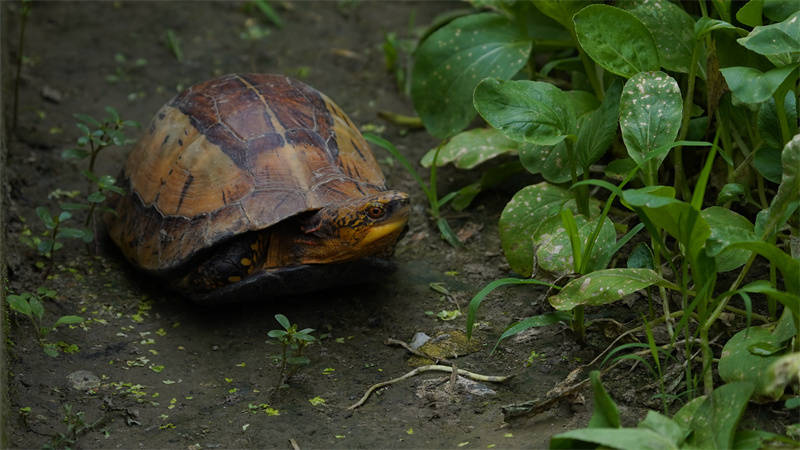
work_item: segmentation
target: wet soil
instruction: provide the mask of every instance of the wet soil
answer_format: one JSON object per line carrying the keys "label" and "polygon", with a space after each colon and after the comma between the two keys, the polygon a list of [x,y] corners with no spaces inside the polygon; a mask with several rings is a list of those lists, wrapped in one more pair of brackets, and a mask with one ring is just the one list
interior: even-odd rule
{"label": "wet soil", "polygon": [[[544,448],[553,434],[586,425],[592,409],[588,391],[581,392],[537,415],[505,420],[502,406],[541,397],[575,368],[591,359],[614,338],[599,327],[589,328],[589,343],[581,346],[563,326],[545,327],[512,339],[490,352],[499,334],[513,321],[549,310],[544,290],[530,287],[501,290],[489,296],[479,312],[478,350],[456,359],[456,367],[488,375],[515,375],[504,384],[484,383],[496,393],[487,396],[448,390],[446,383],[425,391],[431,379],[449,379],[449,373],[426,373],[378,391],[359,409],[347,410],[370,385],[403,375],[411,369],[407,350],[384,344],[388,338],[410,341],[414,334],[464,329],[465,315],[446,322],[436,316],[440,311],[465,310],[468,300],[489,281],[511,275],[500,248],[496,224],[504,204],[519,187],[538,180],[521,177],[479,197],[466,212],[449,217],[454,230],[476,230],[461,249],[449,248],[427,218],[424,194],[397,162],[374,149],[391,187],[409,192],[414,203],[409,232],[399,244],[394,258],[398,270],[382,281],[299,296],[207,308],[193,304],[163,289],[158,282],[134,271],[104,238],[92,256],[81,243],[69,241],[55,256],[55,267],[47,279],[36,263],[44,260],[19,240],[26,230],[42,231],[34,209],[38,206],[58,207],[50,192],[86,189],[83,167],[60,158],[78,136],[73,113],[105,117],[104,106],[114,106],[123,118],[147,123],[158,108],[176,93],[194,83],[230,72],[281,72],[300,79],[330,96],[364,129],[382,133],[414,162],[437,142],[423,131],[409,130],[379,120],[377,111],[413,114],[409,99],[399,91],[393,74],[386,71],[381,47],[386,31],[403,35],[464,4],[449,2],[290,2],[277,8],[285,24],[281,29],[264,21],[260,13],[245,3],[151,2],[34,3],[26,31],[17,134],[5,137],[8,149],[4,203],[8,289],[15,292],[34,291],[41,286],[57,291],[55,299],[45,301],[45,324],[72,313],[85,317],[85,324],[58,328],[46,339],[78,346],[54,359],[44,354],[28,321],[13,313],[6,316],[8,399],[4,445],[27,448],[59,443],[81,448],[173,448],[290,447],[290,438],[301,448]],[[279,380],[279,345],[266,335],[278,326],[273,316],[280,312],[302,328],[313,327],[318,340],[306,353],[310,361],[282,388],[273,390]],[[628,426],[634,424],[652,402],[653,381],[641,368],[607,375]],[[3,12],[5,61],[15,61],[19,5],[6,3]],[[101,155],[96,173],[117,174],[128,148],[116,148]],[[638,321],[627,302],[589,313],[590,317]],[[443,170],[440,191],[457,189],[480,175]],[[181,62],[166,44],[168,29],[180,39]],[[73,435],[63,420],[79,413],[84,429]],[[5,93],[12,91],[12,65],[4,65]],[[432,290],[430,283],[441,283],[451,295]],[[269,32],[259,39],[245,39],[257,30]],[[6,94],[3,107],[9,113],[11,96]]]}

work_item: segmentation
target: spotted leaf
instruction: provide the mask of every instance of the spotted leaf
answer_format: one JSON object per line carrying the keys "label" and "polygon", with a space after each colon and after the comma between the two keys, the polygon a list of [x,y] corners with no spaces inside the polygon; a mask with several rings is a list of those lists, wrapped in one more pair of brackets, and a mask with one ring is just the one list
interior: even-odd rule
{"label": "spotted leaf", "polygon": [[468,125],[475,115],[471,96],[476,85],[486,77],[510,78],[526,64],[532,44],[524,29],[515,26],[505,17],[496,13],[482,13],[459,18],[440,28],[425,39],[416,51],[412,76],[411,95],[414,106],[428,131],[435,136],[443,138],[453,135]]}

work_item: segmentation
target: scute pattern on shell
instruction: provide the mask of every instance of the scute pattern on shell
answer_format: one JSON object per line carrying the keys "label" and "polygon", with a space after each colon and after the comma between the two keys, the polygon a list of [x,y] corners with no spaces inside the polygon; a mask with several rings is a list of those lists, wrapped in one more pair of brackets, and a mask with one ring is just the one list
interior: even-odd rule
{"label": "scute pattern on shell", "polygon": [[165,271],[178,267],[198,251],[239,233],[263,229],[299,213],[385,190],[383,175],[363,137],[349,118],[328,98],[309,86],[283,76],[262,74],[232,74],[192,86],[162,107],[129,155],[123,174],[129,185],[128,194],[117,199],[115,207],[118,216],[107,219],[110,235],[129,259],[147,271]]}

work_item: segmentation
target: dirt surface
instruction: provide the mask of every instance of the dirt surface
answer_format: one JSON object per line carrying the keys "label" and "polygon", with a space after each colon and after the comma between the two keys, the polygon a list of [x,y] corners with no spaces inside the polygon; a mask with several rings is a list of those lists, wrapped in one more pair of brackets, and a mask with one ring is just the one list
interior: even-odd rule
{"label": "dirt surface", "polygon": [[[411,369],[407,350],[384,344],[389,337],[409,342],[415,333],[464,330],[465,315],[447,322],[436,317],[441,310],[466,310],[467,301],[490,280],[511,275],[500,249],[496,223],[503,205],[520,186],[537,181],[522,177],[477,198],[469,210],[450,219],[455,230],[477,230],[462,249],[450,249],[427,219],[425,196],[408,174],[379,149],[374,149],[391,187],[409,192],[414,203],[409,231],[396,250],[397,270],[387,281],[262,302],[201,308],[162,289],[157,281],[135,272],[106,240],[101,240],[97,255],[88,256],[84,244],[69,241],[55,256],[56,267],[47,280],[35,263],[43,259],[18,239],[27,227],[37,233],[42,229],[34,210],[38,206],[58,207],[47,195],[55,190],[85,190],[80,167],[59,156],[78,136],[73,113],[104,117],[104,106],[114,106],[123,118],[146,124],[162,104],[190,84],[231,72],[281,72],[300,79],[332,97],[356,123],[392,141],[414,162],[437,142],[423,131],[412,131],[380,121],[379,110],[413,114],[409,99],[398,91],[394,77],[385,70],[381,45],[386,31],[407,35],[410,27],[425,26],[439,14],[465,5],[447,2],[342,2],[292,3],[278,9],[285,27],[272,26],[244,3],[134,2],[34,3],[26,31],[17,136],[9,136],[5,207],[7,286],[13,292],[35,291],[40,285],[57,291],[56,299],[45,301],[45,323],[73,313],[88,319],[83,325],[58,328],[47,339],[77,345],[79,350],[52,358],[44,354],[27,319],[12,313],[7,319],[8,410],[5,443],[12,448],[59,444],[58,435],[70,437],[64,406],[91,428],[80,432],[73,447],[170,448],[290,447],[291,438],[302,448],[511,448],[545,448],[551,435],[585,425],[591,413],[590,395],[572,397],[535,416],[505,421],[500,407],[541,397],[575,368],[593,358],[614,337],[598,327],[590,327],[590,344],[581,347],[563,326],[546,327],[508,341],[489,354],[499,334],[513,321],[549,310],[541,288],[503,289],[489,296],[479,312],[478,351],[456,358],[456,367],[488,375],[515,375],[505,384],[484,383],[495,392],[448,390],[448,383],[431,386],[431,379],[449,379],[449,373],[426,373],[377,392],[360,409],[347,410],[370,385],[403,375]],[[311,362],[277,392],[279,345],[267,337],[267,331],[278,327],[274,314],[282,312],[301,327],[313,327],[319,340],[306,352]],[[641,368],[607,375],[628,426],[636,423],[655,392],[651,379]],[[16,60],[19,4],[3,4],[7,59]],[[96,173],[117,175],[129,148],[116,148],[101,155]],[[480,175],[443,170],[441,193],[458,188]],[[626,303],[589,313],[590,317],[637,318]],[[180,39],[184,59],[180,63],[165,43],[168,29]],[[260,39],[244,39],[242,34],[255,26],[270,33]],[[13,72],[4,66],[4,87],[10,92]],[[429,286],[440,282],[452,295],[442,295]],[[5,95],[4,110],[9,113],[11,95]]]}

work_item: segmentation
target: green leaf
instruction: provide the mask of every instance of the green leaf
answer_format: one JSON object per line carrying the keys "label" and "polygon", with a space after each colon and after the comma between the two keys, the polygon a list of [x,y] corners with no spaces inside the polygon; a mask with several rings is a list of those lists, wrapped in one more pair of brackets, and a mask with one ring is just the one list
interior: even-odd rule
{"label": "green leaf", "polygon": [[795,295],[800,295],[800,261],[791,257],[780,249],[774,244],[765,241],[755,240],[756,241],[738,242],[733,242],[728,248],[739,248],[749,250],[757,253],[769,261],[770,264],[778,268],[783,276],[783,281],[785,284],[786,291]]}
{"label": "green leaf", "polygon": [[768,211],[767,225],[770,235],[774,235],[782,224],[781,222],[785,212],[791,203],[797,201],[800,196],[800,133],[785,145],[781,154],[782,178],[776,194],[773,198]]}
{"label": "green leaf", "polygon": [[95,191],[88,195],[87,200],[91,203],[101,203],[105,201],[106,197],[103,193],[99,191]]}
{"label": "green leaf", "polygon": [[110,116],[110,122],[115,123],[119,122],[120,118],[118,113],[115,108],[106,105],[105,110]]}
{"label": "green leaf", "polygon": [[535,284],[559,289],[551,284],[533,279],[509,278],[504,278],[491,282],[478,292],[471,300],[469,304],[466,327],[467,333],[467,338],[470,340],[477,311],[477,310],[481,303],[489,293],[502,286],[524,284]]}
{"label": "green leaf", "polygon": [[[279,28],[283,28],[283,22],[277,13],[269,4],[266,0],[255,0],[254,2],[263,15],[275,25]],[[180,58],[177,59],[180,61]]]}
{"label": "green leaf", "polygon": [[89,156],[90,152],[86,150],[79,148],[73,148],[62,151],[61,155],[63,159],[83,159]]}
{"label": "green leaf", "polygon": [[[686,249],[690,262],[694,263],[698,261],[699,253],[704,250],[708,238],[711,232],[710,228],[699,212],[688,203],[672,198],[675,191],[671,188],[665,190],[661,187],[656,186],[645,188],[627,190],[623,192],[623,200],[643,214],[653,223],[657,225],[679,241]],[[666,192],[658,192],[662,190]]]}
{"label": "green leaf", "polygon": [[737,183],[726,183],[721,189],[719,193],[716,201],[717,205],[721,205],[725,203],[730,202],[740,201],[744,199],[746,194],[746,188],[743,184]]}
{"label": "green leaf", "polygon": [[274,316],[276,320],[284,329],[289,330],[291,326],[290,322],[286,316],[282,314],[277,314]]}
{"label": "green leaf", "polygon": [[44,314],[44,307],[39,299],[32,295],[28,300],[32,316],[37,318],[40,322]]}
{"label": "green leaf", "polygon": [[54,358],[59,356],[58,346],[57,348],[56,344],[50,343],[46,343],[42,345],[42,349],[45,354],[50,357]]}
{"label": "green leaf", "polygon": [[89,229],[82,229],[76,228],[64,227],[59,229],[57,237],[58,238],[80,239],[86,243],[91,243],[94,237],[93,232]]}
{"label": "green leaf", "polygon": [[[599,448],[607,448],[623,450],[635,449],[646,450],[669,450],[678,449],[667,438],[646,428],[584,428],[570,431],[553,436],[550,443],[550,449]],[[596,444],[591,447],[586,443]]]}
{"label": "green leaf", "polygon": [[772,62],[777,65],[786,65],[800,62],[800,10],[783,21],[765,26],[756,26],[747,36],[736,40],[739,44],[752,51],[769,57]]}
{"label": "green leaf", "polygon": [[596,306],[611,303],[639,290],[655,284],[674,289],[678,287],[661,278],[655,271],[648,269],[616,268],[595,271],[570,282],[556,295],[550,297],[549,302],[556,310],[570,310],[581,305]]}
{"label": "green leaf", "polygon": [[739,22],[752,27],[758,26],[762,24],[762,11],[764,0],[750,0],[737,11],[736,18]]}
{"label": "green leaf", "polygon": [[599,371],[595,370],[590,373],[590,378],[593,390],[594,406],[593,414],[588,424],[588,428],[620,428],[620,419],[618,410],[616,405],[602,384]]}
{"label": "green leaf", "polygon": [[690,433],[689,429],[678,424],[674,420],[655,411],[650,410],[647,414],[646,418],[637,425],[638,428],[642,428],[649,429],[666,438],[677,448],[682,443]]}
{"label": "green leaf", "polygon": [[[573,248],[570,234],[565,229],[559,216],[555,216],[542,224],[534,235],[534,240],[538,245],[536,252],[538,264],[543,269],[556,274],[565,274],[577,272],[573,260]],[[590,259],[586,264],[586,273],[605,268],[612,257],[611,250],[616,242],[616,232],[612,221],[606,216],[593,248]],[[578,241],[582,250],[587,246],[589,238],[597,226],[600,216],[596,217],[587,222],[583,216],[576,216],[575,221],[577,227]]]}
{"label": "green leaf", "polygon": [[82,122],[88,125],[96,128],[101,126],[101,123],[97,120],[90,116],[86,114],[78,113],[74,113],[73,117]]}
{"label": "green leaf", "polygon": [[516,193],[505,207],[499,220],[499,232],[502,246],[505,256],[513,271],[528,278],[533,272],[534,247],[532,239],[540,225],[549,218],[558,215],[563,205],[574,198],[569,191],[544,182],[526,187]]}
{"label": "green leaf", "polygon": [[[520,144],[507,138],[498,130],[491,128],[478,128],[459,133],[451,138],[440,150],[437,160],[437,166],[443,166],[449,163],[460,169],[471,169],[488,160],[503,154],[515,154]],[[422,166],[427,168],[432,165],[436,148],[430,150],[425,154],[420,162]]]}
{"label": "green leaf", "polygon": [[701,215],[711,229],[707,244],[707,256],[716,257],[717,272],[726,272],[742,266],[750,258],[751,252],[740,249],[725,249],[731,242],[740,241],[748,241],[756,239],[752,224],[748,219],[729,209],[716,206],[712,206],[701,211]]}
{"label": "green leaf", "polygon": [[[776,104],[774,95],[764,102],[760,104],[757,117],[758,130],[765,146],[775,149],[776,153],[780,154],[780,149],[784,147],[783,137],[781,133]],[[797,123],[798,113],[794,93],[790,88],[784,98],[784,111],[788,124]],[[778,167],[777,182],[780,183],[780,168]],[[780,157],[778,157],[778,163],[780,163]]]}
{"label": "green leaf", "polygon": [[[519,158],[521,163],[526,170],[532,174],[541,174],[543,178],[551,183],[555,184],[567,182],[571,179],[571,169],[569,163],[569,155],[564,141],[552,146],[529,144],[524,144],[519,147]],[[583,169],[579,168],[576,174],[583,174]]]}
{"label": "green leaf", "polygon": [[[621,2],[620,6],[638,18],[649,30],[654,40],[662,66],[668,70],[685,73],[689,72],[695,40],[694,20],[683,8],[668,0],[639,0],[631,2]],[[704,64],[699,64],[697,68],[701,78],[705,79],[705,69]]]}
{"label": "green leaf", "polygon": [[659,70],[660,65],[658,51],[654,38],[642,22],[632,14],[621,9],[605,5],[591,5],[584,8],[573,16],[576,35],[581,46],[590,57],[599,65],[610,72],[624,77],[629,78],[640,72]]}
{"label": "green leaf", "polygon": [[759,398],[764,397],[776,401],[778,397],[768,396],[766,388],[766,372],[770,365],[778,360],[781,355],[758,355],[751,352],[750,347],[761,344],[766,344],[776,346],[780,344],[774,337],[771,332],[764,328],[751,327],[738,332],[725,343],[718,365],[718,371],[720,378],[726,382],[745,381],[751,382],[755,386],[754,393]]}
{"label": "green leaf", "polygon": [[[623,89],[620,104],[620,124],[623,139],[629,155],[637,164],[644,165],[649,155],[662,147],[671,145],[675,139],[680,127],[682,116],[682,99],[679,87],[674,79],[662,72],[647,72],[638,74],[627,81]],[[648,162],[644,170],[649,170],[654,177],[660,165],[666,156],[666,153]]]}
{"label": "green leaf", "polygon": [[41,220],[47,229],[53,229],[56,225],[54,218],[50,215],[49,211],[46,207],[38,206],[35,211],[38,216]]}
{"label": "green leaf", "polygon": [[283,330],[279,330],[275,329],[277,330],[271,330],[268,332],[268,336],[272,338],[280,338],[287,335],[288,333]]}
{"label": "green leaf", "polygon": [[436,137],[443,138],[450,136],[466,127],[475,116],[472,95],[477,84],[486,77],[510,78],[527,63],[532,44],[523,29],[513,26],[507,18],[495,13],[481,13],[459,18],[440,28],[426,38],[416,50],[412,73],[411,94],[415,109],[429,132]]}
{"label": "green leaf", "polygon": [[555,145],[576,132],[576,121],[572,105],[563,92],[552,84],[525,80],[517,81],[506,81],[494,78],[486,78],[475,87],[474,98],[475,108],[487,122],[513,140],[541,145]]}
{"label": "green leaf", "polygon": [[72,217],[71,213],[67,211],[64,211],[60,212],[57,218],[57,220],[59,224],[64,222],[68,220]]}
{"label": "green leaf", "polygon": [[560,322],[569,323],[572,317],[571,312],[561,311],[552,312],[526,318],[510,326],[501,334],[492,350],[493,353],[501,341],[509,337],[513,336],[531,328],[546,326]]}
{"label": "green leaf", "polygon": [[578,132],[575,147],[579,166],[584,170],[588,170],[589,166],[601,158],[613,142],[616,136],[618,126],[619,106],[622,84],[616,80],[606,90],[602,105],[578,121]]}
{"label": "green leaf", "polygon": [[697,39],[701,38],[705,35],[713,31],[723,29],[734,30],[741,34],[746,34],[746,31],[727,22],[722,20],[709,18],[710,17],[700,17],[694,25],[694,32]]}
{"label": "green leaf", "polygon": [[32,311],[30,305],[28,301],[30,294],[26,293],[21,295],[11,294],[7,295],[7,301],[10,308],[18,313],[22,314],[29,317],[32,317]]}
{"label": "green leaf", "polygon": [[753,391],[753,383],[745,382],[735,382],[726,384],[714,390],[701,404],[695,412],[690,426],[693,432],[687,442],[698,448],[728,449],[732,447],[734,435],[738,424]]}
{"label": "green leaf", "polygon": [[54,323],[53,328],[63,325],[82,323],[84,320],[82,317],[73,315],[67,315],[61,317]]}
{"label": "green leaf", "polygon": [[763,102],[771,98],[778,88],[797,67],[797,63],[789,66],[778,67],[765,73],[755,68],[739,66],[722,68],[720,70],[733,94],[735,99],[741,102],[751,104],[755,104]]}
{"label": "green leaf", "polygon": [[547,16],[555,20],[568,30],[573,30],[573,15],[579,11],[587,5],[593,2],[586,0],[539,0],[533,2],[537,9]]}
{"label": "green leaf", "polygon": [[626,267],[630,268],[637,268],[654,269],[653,254],[648,245],[643,242],[641,242],[635,246],[628,258]]}

